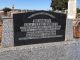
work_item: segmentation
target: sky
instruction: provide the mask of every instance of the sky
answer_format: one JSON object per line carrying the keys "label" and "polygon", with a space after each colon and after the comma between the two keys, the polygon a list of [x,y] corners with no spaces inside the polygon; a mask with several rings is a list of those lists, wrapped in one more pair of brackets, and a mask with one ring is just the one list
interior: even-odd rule
{"label": "sky", "polygon": [[[50,10],[51,9],[50,4],[51,4],[51,0],[0,0],[0,9],[3,9],[5,7],[10,7],[11,8],[14,3],[15,8],[18,9],[22,9],[35,10]],[[77,7],[80,7],[80,0],[77,0]]]}
{"label": "sky", "polygon": [[80,0],[77,0],[77,7],[79,7],[80,9]]}

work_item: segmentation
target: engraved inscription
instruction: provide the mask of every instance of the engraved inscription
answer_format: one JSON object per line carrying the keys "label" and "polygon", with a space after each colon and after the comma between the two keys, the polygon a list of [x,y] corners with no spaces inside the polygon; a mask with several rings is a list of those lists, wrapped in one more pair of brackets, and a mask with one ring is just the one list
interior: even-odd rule
{"label": "engraved inscription", "polygon": [[60,25],[56,22],[52,23],[51,20],[52,19],[33,19],[33,23],[25,23],[23,24],[25,25],[20,27],[21,32],[25,32],[26,33],[25,37],[21,37],[17,39],[22,40],[34,39],[47,38],[53,38],[58,37],[62,37],[64,35],[57,35],[56,32],[61,29],[61,25]]}

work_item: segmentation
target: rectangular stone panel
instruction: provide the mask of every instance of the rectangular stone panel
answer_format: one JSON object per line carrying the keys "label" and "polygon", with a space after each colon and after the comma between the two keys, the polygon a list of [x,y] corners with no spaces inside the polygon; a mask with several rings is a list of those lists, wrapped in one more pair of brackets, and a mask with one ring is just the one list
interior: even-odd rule
{"label": "rectangular stone panel", "polygon": [[64,41],[65,39],[65,32],[66,18],[66,14],[56,13],[48,11],[36,11],[32,12],[24,13],[14,14],[13,20],[14,22],[14,42],[15,46],[22,45],[33,44],[44,43],[53,42]]}

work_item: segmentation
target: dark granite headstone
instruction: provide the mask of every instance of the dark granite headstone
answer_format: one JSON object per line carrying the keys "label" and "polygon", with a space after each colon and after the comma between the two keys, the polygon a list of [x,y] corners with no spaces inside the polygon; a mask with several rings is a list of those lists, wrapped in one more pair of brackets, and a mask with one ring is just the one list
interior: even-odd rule
{"label": "dark granite headstone", "polygon": [[56,13],[48,11],[36,11],[32,12],[24,13],[14,14],[13,18],[14,20],[13,19],[14,23],[14,42],[15,46],[22,45],[33,44],[44,43],[53,42],[64,41],[65,39],[65,33],[66,19],[66,14]]}

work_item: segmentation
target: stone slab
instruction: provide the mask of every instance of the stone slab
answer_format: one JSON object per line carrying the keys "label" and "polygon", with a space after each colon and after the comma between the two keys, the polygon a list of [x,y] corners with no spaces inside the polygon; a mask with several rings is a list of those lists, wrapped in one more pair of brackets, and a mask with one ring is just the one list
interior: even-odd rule
{"label": "stone slab", "polygon": [[27,45],[23,46],[16,47],[4,48],[0,49],[0,60],[80,60],[80,41],[79,40],[77,41],[72,41],[60,42],[50,43],[40,44],[28,45],[26,46]]}

